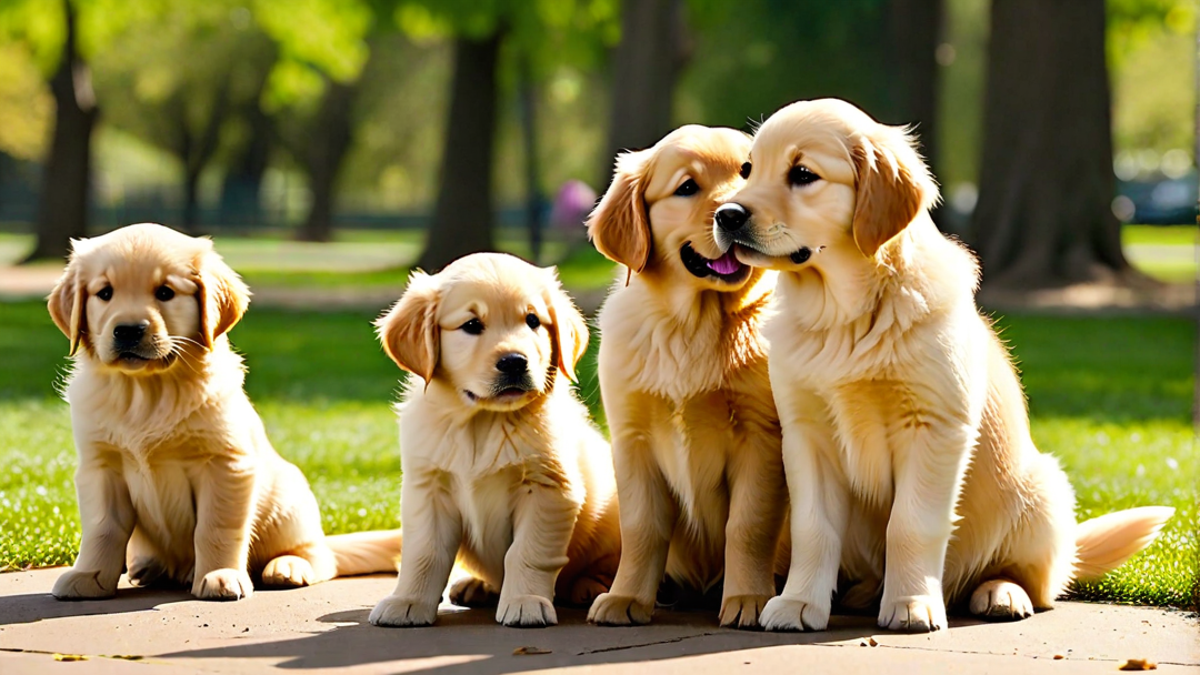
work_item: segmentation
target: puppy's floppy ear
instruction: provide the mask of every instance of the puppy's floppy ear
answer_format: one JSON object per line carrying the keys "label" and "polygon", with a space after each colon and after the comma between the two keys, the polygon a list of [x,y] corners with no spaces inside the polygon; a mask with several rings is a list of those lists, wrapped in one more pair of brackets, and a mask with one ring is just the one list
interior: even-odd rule
{"label": "puppy's floppy ear", "polygon": [[205,248],[195,259],[197,291],[197,300],[200,308],[201,342],[207,348],[211,350],[216,339],[230,330],[244,315],[250,300],[250,291],[237,273],[232,270],[212,248],[210,241]]}
{"label": "puppy's floppy ear", "polygon": [[582,314],[559,282],[555,268],[548,268],[549,288],[548,307],[553,325],[552,336],[558,369],[572,382],[579,382],[575,368],[587,349],[589,338],[588,326]]}
{"label": "puppy's floppy ear", "polygon": [[[61,331],[69,338],[70,344],[69,355],[74,356],[78,350],[82,334],[87,331],[86,320],[86,304],[87,296],[86,285],[79,271],[76,254],[72,258],[67,267],[49,296],[47,305],[51,318]],[[78,241],[72,240],[73,248],[78,252]]]}
{"label": "puppy's floppy ear", "polygon": [[437,320],[437,310],[440,299],[440,290],[434,277],[418,270],[412,273],[405,292],[389,311],[374,322],[378,336],[386,353],[400,368],[413,373],[424,379],[427,387],[431,381],[439,359],[440,329]]}
{"label": "puppy's floppy ear", "polygon": [[879,124],[876,129],[859,137],[852,150],[857,176],[856,203],[852,226],[855,243],[864,255],[872,258],[880,248],[907,227],[921,211],[931,208],[938,199],[938,188],[907,129]]}
{"label": "puppy's floppy ear", "polygon": [[627,152],[618,156],[613,181],[597,207],[592,212],[586,224],[589,237],[598,251],[611,260],[624,265],[634,272],[641,272],[648,263],[652,245],[652,238],[646,204],[644,200],[646,181],[645,175],[651,157],[649,149],[636,152]]}

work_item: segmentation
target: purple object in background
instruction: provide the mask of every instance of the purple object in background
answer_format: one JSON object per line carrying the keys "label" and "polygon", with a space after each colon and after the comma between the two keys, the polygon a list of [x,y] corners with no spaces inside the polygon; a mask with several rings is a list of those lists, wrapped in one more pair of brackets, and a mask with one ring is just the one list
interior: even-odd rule
{"label": "purple object in background", "polygon": [[563,184],[559,190],[554,200],[550,216],[550,223],[553,228],[571,235],[581,235],[585,232],[584,227],[584,221],[593,208],[597,197],[595,190],[585,183],[578,180],[570,180]]}

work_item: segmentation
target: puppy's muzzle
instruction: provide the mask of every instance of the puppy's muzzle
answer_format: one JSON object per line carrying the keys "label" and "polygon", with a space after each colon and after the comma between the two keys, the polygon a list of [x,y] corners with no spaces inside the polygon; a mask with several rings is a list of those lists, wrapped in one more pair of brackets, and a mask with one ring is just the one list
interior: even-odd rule
{"label": "puppy's muzzle", "polygon": [[516,353],[511,353],[503,356],[496,362],[496,367],[500,372],[510,376],[526,374],[528,367],[528,360],[524,355]]}
{"label": "puppy's muzzle", "polygon": [[715,213],[715,221],[720,230],[731,235],[735,235],[745,229],[751,214],[746,208],[739,204],[732,202],[724,204],[717,209]]}
{"label": "puppy's muzzle", "polygon": [[149,326],[149,321],[142,321],[137,323],[119,324],[113,329],[113,350],[119,352],[132,352],[138,350],[141,346],[142,341]]}

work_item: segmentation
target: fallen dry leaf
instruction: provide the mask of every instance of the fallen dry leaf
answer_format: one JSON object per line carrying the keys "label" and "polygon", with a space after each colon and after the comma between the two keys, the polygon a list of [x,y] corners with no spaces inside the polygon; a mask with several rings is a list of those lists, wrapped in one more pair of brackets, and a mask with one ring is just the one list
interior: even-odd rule
{"label": "fallen dry leaf", "polygon": [[84,655],[74,654],[67,654],[55,653],[53,656],[55,661],[66,662],[86,661],[88,657]]}
{"label": "fallen dry leaf", "polygon": [[1127,671],[1134,671],[1157,670],[1157,664],[1147,659],[1128,659],[1118,664],[1118,670]]}
{"label": "fallen dry leaf", "polygon": [[552,653],[552,650],[531,646],[523,646],[515,649],[514,648],[513,655],[543,655]]}

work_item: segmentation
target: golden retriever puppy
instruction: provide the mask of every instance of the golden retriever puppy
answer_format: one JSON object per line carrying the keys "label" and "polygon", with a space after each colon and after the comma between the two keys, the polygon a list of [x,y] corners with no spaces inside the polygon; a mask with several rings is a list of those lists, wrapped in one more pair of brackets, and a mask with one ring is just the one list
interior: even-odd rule
{"label": "golden retriever puppy", "polygon": [[139,223],[92,239],[74,241],[71,260],[47,302],[51,317],[68,338],[74,362],[66,386],[79,462],[75,480],[82,523],[81,549],[73,567],[58,579],[51,593],[60,600],[112,597],[124,566],[132,583],[172,582],[188,585],[198,599],[235,600],[252,595],[252,575],[268,586],[301,586],[326,580],[336,575],[388,571],[400,546],[396,531],[324,538],[316,501],[301,471],[275,453],[243,388],[245,368],[224,335],[241,319],[250,298],[246,286],[213,249],[212,241],[189,237],[159,225]]}
{"label": "golden retriever puppy", "polygon": [[456,604],[479,606],[497,603],[496,620],[504,625],[530,627],[557,624],[554,597],[584,605],[609,586],[620,554],[619,517],[610,449],[569,386],[589,338],[584,319],[560,286],[554,269],[540,269],[507,254],[481,253],[462,257],[434,276],[415,271],[402,298],[376,323],[386,353],[402,368],[420,377],[409,379],[404,400],[399,406],[402,469],[401,508],[405,539],[397,587],[370,614],[371,624],[386,626],[422,626],[432,624],[456,557],[472,576],[456,582],[449,595]]}
{"label": "golden retriever puppy", "polygon": [[1006,349],[974,304],[980,269],[971,252],[936,229],[927,211],[938,197],[937,187],[905,129],[881,125],[847,102],[827,99],[794,103],[773,115],[755,136],[747,185],[716,211],[714,235],[744,263],[781,271],[776,292],[778,311],[763,330],[772,347],[771,381],[783,428],[783,451],[791,500],[792,563],[784,592],[765,607],[761,623],[772,630],[820,630],[826,628],[840,570],[843,605],[864,608],[879,600],[878,625],[895,630],[930,631],[946,627],[946,604],[967,601],[970,613],[993,619],[1018,619],[1050,605],[1075,575],[1097,576],[1118,565],[1152,541],[1173,510],[1157,507],[1129,510],[1076,525],[1072,487],[1054,457],[1041,454],[1032,442],[1023,391]]}
{"label": "golden retriever puppy", "polygon": [[756,627],[762,607],[775,592],[773,561],[786,503],[780,429],[769,385],[767,347],[759,331],[776,275],[748,267],[718,248],[711,231],[712,210],[743,183],[739,173],[748,155],[749,137],[732,129],[685,126],[668,135],[652,148],[619,156],[614,181],[587,224],[597,250],[627,268],[601,309],[600,383],[612,440],[622,512],[622,558],[611,592],[596,599],[588,619],[605,626],[649,623],[663,574],[685,589],[704,593],[724,579],[719,621],[725,626]]}

